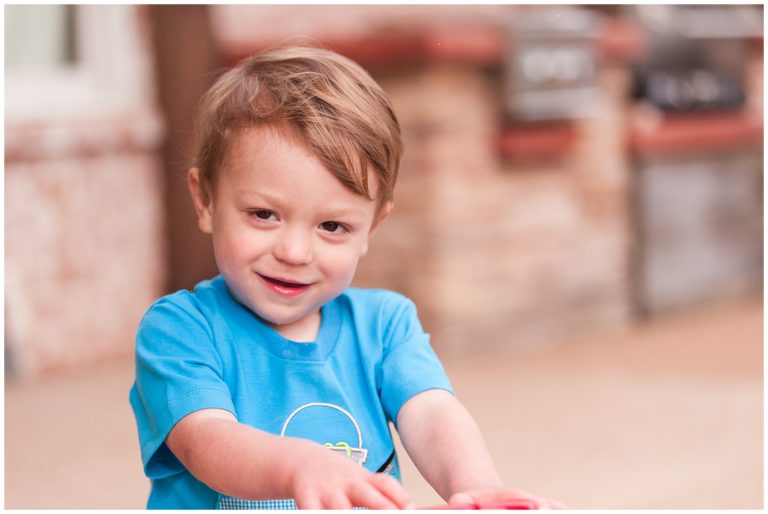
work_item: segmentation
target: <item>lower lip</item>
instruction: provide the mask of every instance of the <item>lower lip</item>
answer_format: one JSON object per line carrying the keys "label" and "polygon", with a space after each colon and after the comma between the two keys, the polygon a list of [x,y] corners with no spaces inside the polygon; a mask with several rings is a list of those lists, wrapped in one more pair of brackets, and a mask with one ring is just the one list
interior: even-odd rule
{"label": "lower lip", "polygon": [[266,285],[269,290],[278,295],[285,297],[295,297],[301,295],[309,289],[310,285],[304,285],[297,287],[287,287],[279,284],[259,275],[259,276]]}

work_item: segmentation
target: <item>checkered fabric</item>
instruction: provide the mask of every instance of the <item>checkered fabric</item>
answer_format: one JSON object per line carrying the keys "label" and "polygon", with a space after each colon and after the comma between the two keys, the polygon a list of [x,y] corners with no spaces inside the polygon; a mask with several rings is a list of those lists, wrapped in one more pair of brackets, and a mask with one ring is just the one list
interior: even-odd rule
{"label": "checkered fabric", "polygon": [[297,510],[298,508],[294,500],[290,499],[272,500],[245,500],[224,495],[221,495],[216,507],[217,509],[236,510]]}
{"label": "checkered fabric", "polygon": [[[221,495],[216,507],[216,509],[227,510],[299,510],[294,500],[290,499],[276,500],[258,500],[260,501],[245,500],[223,495]],[[352,510],[368,510],[363,507],[353,507]]]}

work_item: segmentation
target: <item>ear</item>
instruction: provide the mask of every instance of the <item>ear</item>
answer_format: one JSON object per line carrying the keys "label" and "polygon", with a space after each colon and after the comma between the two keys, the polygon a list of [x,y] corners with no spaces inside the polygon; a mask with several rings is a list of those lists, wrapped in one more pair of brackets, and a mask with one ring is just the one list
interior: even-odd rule
{"label": "ear", "polygon": [[200,182],[199,169],[194,167],[189,170],[187,177],[189,188],[193,203],[198,219],[198,226],[201,231],[208,234],[212,233],[212,201],[208,189]]}
{"label": "ear", "polygon": [[369,231],[368,237],[362,250],[361,256],[363,256],[367,253],[368,249],[368,244],[370,240],[376,232],[381,224],[390,214],[394,206],[393,201],[387,201],[376,214],[372,225]]}

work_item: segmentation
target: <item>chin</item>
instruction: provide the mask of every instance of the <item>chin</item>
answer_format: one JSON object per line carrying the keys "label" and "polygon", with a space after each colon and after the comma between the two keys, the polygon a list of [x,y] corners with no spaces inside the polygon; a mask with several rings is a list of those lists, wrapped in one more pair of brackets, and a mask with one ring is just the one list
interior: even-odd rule
{"label": "chin", "polygon": [[254,310],[263,320],[272,325],[277,326],[282,326],[289,325],[301,320],[308,315],[304,313],[291,315],[272,312],[261,312],[257,310]]}

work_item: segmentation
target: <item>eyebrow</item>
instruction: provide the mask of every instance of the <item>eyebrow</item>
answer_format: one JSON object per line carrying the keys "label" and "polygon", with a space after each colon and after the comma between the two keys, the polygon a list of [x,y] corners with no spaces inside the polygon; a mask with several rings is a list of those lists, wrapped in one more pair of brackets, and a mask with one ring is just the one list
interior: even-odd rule
{"label": "eyebrow", "polygon": [[262,198],[272,203],[277,204],[281,204],[280,199],[268,193],[252,189],[240,189],[238,192],[238,198],[244,198],[250,200],[254,197]]}
{"label": "eyebrow", "polygon": [[335,207],[331,206],[326,210],[324,212],[328,218],[343,218],[347,216],[364,216],[368,214],[362,209],[355,208]]}

